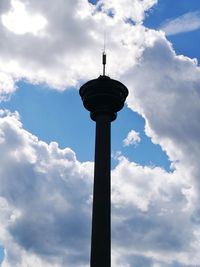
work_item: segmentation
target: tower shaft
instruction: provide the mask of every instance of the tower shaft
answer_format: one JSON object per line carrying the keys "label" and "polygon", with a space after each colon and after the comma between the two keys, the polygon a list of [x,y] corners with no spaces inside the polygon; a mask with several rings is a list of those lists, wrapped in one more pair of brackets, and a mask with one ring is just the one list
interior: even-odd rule
{"label": "tower shaft", "polygon": [[110,146],[111,119],[109,114],[99,114],[96,118],[96,133],[95,156],[94,186],[93,199],[93,206],[92,229],[91,254],[91,267],[111,267],[111,214],[111,200],[110,193],[111,189],[110,168],[111,161],[110,158]]}

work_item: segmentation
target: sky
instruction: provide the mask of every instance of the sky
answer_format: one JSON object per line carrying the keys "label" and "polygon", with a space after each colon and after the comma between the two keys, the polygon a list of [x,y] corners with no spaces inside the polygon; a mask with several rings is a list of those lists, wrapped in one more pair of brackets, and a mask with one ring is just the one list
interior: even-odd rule
{"label": "sky", "polygon": [[107,60],[106,74],[112,78],[119,80],[127,86],[129,93],[124,109],[118,113],[117,120],[112,123],[112,267],[200,267],[200,211],[199,207],[200,185],[199,179],[200,137],[199,119],[200,115],[200,2],[196,0],[103,0],[96,1],[77,0],[0,0],[0,254],[1,267],[42,267],[89,267],[94,148],[95,134],[95,123],[90,120],[89,114],[83,107],[78,90],[83,83],[102,74],[101,55],[103,50],[105,33]]}

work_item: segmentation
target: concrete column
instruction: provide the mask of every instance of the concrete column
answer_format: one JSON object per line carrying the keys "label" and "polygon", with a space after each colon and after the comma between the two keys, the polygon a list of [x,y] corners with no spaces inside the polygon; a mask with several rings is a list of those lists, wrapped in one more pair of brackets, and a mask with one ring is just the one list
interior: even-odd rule
{"label": "concrete column", "polygon": [[93,197],[93,206],[92,229],[91,254],[91,267],[111,267],[111,195],[110,197],[111,185],[110,173],[111,165],[110,153],[111,147],[110,135],[111,127],[111,119],[109,114],[97,114],[99,115],[95,118],[96,122],[96,133],[95,156],[94,186]]}

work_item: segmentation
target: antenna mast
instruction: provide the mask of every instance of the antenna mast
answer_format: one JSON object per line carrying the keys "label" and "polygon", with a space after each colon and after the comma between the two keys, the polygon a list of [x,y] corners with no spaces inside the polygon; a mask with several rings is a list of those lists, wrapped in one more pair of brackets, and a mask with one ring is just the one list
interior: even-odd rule
{"label": "antenna mast", "polygon": [[105,30],[104,33],[104,43],[102,57],[103,71],[103,76],[105,76],[105,72],[106,66],[105,67],[106,63],[106,54],[105,49],[106,51],[105,46]]}

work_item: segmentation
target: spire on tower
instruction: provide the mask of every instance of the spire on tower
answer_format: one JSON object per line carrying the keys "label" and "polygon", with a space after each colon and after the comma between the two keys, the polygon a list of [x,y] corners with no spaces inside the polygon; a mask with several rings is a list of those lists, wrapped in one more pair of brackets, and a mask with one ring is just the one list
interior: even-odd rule
{"label": "spire on tower", "polygon": [[103,72],[103,76],[105,76],[105,71],[106,59],[106,55],[105,51],[103,51],[102,56]]}
{"label": "spire on tower", "polygon": [[106,47],[105,43],[106,41],[105,42],[106,37],[105,30],[104,32],[104,43],[102,57],[103,71],[103,76],[105,76],[105,72],[106,58],[106,51],[105,53]]}

